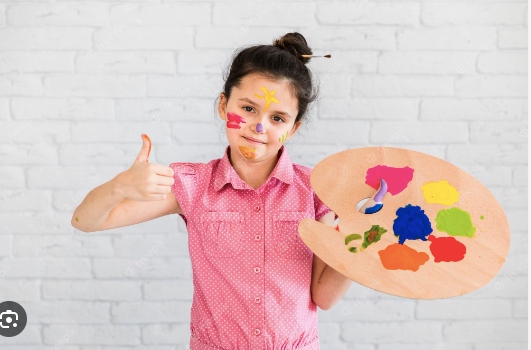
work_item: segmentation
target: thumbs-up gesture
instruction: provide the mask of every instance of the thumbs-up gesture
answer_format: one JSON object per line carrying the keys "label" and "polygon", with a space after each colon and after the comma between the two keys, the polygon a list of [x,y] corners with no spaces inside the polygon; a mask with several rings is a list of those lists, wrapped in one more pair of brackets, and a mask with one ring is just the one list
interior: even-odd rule
{"label": "thumbs-up gesture", "polygon": [[147,201],[164,200],[171,191],[171,187],[174,183],[174,172],[172,168],[165,166],[148,162],[151,146],[151,141],[147,135],[142,134],[143,143],[141,151],[132,165],[127,171],[120,173],[117,177],[117,185],[118,191],[122,194],[124,198],[128,198],[139,201]]}

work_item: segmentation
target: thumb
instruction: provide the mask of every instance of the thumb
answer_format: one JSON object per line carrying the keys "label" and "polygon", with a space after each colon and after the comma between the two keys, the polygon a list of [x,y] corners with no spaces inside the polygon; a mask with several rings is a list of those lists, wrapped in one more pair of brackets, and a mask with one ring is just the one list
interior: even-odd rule
{"label": "thumb", "polygon": [[151,141],[149,137],[145,134],[142,134],[143,145],[141,151],[137,157],[137,161],[148,162],[148,160],[151,148]]}

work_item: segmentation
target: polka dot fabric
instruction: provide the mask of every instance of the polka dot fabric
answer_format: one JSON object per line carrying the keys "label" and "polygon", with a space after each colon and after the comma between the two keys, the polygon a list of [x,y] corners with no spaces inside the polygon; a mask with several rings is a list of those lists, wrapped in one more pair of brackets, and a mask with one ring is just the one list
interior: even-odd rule
{"label": "polka dot fabric", "polygon": [[309,179],[311,168],[292,163],[283,145],[279,152],[279,158],[274,169],[265,183],[256,190],[242,180],[231,165],[228,156],[231,146],[227,146],[223,158],[212,160],[208,164],[176,162],[169,165],[175,170],[175,181],[172,190],[182,209],[189,236],[189,249],[192,266],[194,292],[191,310],[191,329],[190,350],[232,349],[319,350],[316,304],[312,300],[310,292],[313,254],[300,239],[297,231],[298,223],[306,216],[317,220],[331,210],[318,199],[311,187]]}

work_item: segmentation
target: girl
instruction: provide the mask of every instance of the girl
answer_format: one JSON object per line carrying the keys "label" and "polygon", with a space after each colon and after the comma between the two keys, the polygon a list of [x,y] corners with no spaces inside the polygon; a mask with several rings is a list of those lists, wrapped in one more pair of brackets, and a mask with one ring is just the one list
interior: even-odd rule
{"label": "girl", "polygon": [[316,99],[310,72],[306,65],[312,52],[301,33],[289,33],[269,45],[258,45],[241,50],[233,59],[218,105],[219,117],[225,121],[228,144],[222,158],[205,163],[171,163],[168,167],[147,163],[151,145],[148,136],[143,135],[144,144],[139,156],[130,169],[117,175],[113,180],[91,191],[73,214],[72,225],[86,232],[102,230],[139,223],[172,213],[178,213],[186,223],[189,237],[189,250],[192,263],[194,292],[191,313],[190,349],[293,349],[308,350],[319,349],[316,307],[327,310],[343,296],[352,281],[328,266],[308,249],[298,235],[298,223],[307,216],[332,227],[336,215],[318,199],[310,185],[310,168],[292,163],[283,144],[292,137],[304,121],[308,104]]}

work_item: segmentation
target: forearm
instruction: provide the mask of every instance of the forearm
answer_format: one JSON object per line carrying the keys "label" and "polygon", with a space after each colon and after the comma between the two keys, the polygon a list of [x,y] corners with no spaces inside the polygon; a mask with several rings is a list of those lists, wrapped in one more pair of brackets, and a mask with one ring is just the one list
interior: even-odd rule
{"label": "forearm", "polygon": [[118,190],[116,184],[116,177],[109,181],[99,186],[90,191],[79,206],[74,211],[71,221],[72,226],[84,232],[90,232],[95,230],[101,223],[105,222],[113,208],[117,206],[124,198]]}
{"label": "forearm", "polygon": [[319,279],[317,288],[316,289],[317,298],[319,301],[320,306],[323,310],[327,310],[334,306],[343,296],[349,288],[352,282],[352,280],[346,277],[331,267],[327,265],[323,271]]}

